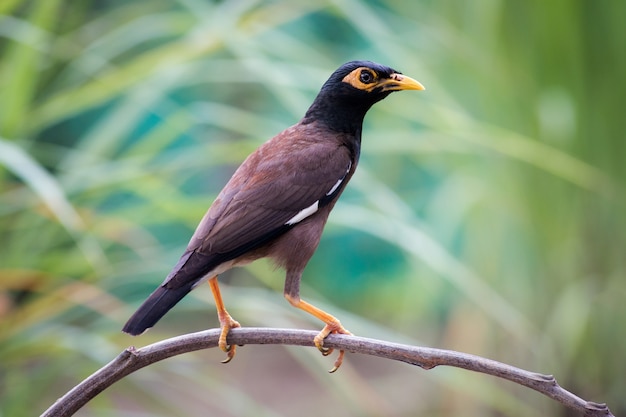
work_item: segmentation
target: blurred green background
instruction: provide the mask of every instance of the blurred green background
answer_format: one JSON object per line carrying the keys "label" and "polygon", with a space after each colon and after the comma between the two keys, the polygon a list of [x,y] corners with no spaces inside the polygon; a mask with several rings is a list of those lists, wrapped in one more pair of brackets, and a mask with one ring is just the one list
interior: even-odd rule
{"label": "blurred green background", "polygon": [[[374,107],[366,117],[360,168],[330,218],[320,247],[304,274],[302,296],[338,316],[349,330],[363,336],[474,353],[534,371],[554,374],[561,385],[588,400],[607,402],[615,415],[626,414],[626,242],[625,197],[626,2],[616,1],[318,1],[90,0],[80,2],[3,0],[0,4],[0,394],[0,416],[37,416],[62,394],[132,344],[143,346],[161,339],[218,325],[209,286],[193,292],[148,333],[135,339],[120,332],[122,324],[176,262],[201,216],[239,163],[259,144],[299,120],[330,73],[346,60],[368,59],[389,65],[424,83],[427,91],[397,93]],[[322,413],[350,416],[562,416],[576,415],[533,391],[484,376],[446,367],[429,371],[375,358],[349,354],[340,373],[328,376],[332,361],[312,349],[247,345],[228,366],[218,363],[225,355],[217,349],[180,356],[142,370],[111,387],[77,414],[81,416],[318,416]],[[223,294],[229,311],[245,326],[320,328],[320,323],[289,306],[282,296],[284,273],[261,261],[222,276]]]}

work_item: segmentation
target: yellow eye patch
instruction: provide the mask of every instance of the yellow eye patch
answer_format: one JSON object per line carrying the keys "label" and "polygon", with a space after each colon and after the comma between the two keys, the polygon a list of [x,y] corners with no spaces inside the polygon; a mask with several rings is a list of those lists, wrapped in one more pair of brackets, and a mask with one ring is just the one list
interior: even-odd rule
{"label": "yellow eye patch", "polygon": [[371,69],[366,67],[359,67],[348,74],[341,80],[346,83],[347,83],[356,88],[362,90],[370,92],[378,85],[379,77],[377,73]]}

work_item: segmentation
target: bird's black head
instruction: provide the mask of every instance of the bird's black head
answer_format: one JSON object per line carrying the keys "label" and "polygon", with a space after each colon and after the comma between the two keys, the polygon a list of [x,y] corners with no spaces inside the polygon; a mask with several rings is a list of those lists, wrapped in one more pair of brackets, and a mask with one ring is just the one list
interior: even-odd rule
{"label": "bird's black head", "polygon": [[352,61],[343,65],[334,72],[322,87],[319,93],[303,119],[304,124],[318,120],[334,130],[352,133],[360,132],[364,116],[372,105],[388,96],[391,92],[405,90],[423,90],[424,88],[420,83],[391,68],[369,61]]}

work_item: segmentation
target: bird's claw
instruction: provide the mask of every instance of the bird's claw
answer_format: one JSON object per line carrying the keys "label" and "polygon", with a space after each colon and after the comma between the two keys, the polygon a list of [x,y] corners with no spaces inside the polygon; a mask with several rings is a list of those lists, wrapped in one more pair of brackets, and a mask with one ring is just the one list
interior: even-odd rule
{"label": "bird's claw", "polygon": [[[316,335],[314,339],[314,343],[317,348],[322,354],[323,356],[327,356],[331,354],[334,350],[333,348],[324,347],[324,340],[328,335],[333,334],[340,334],[351,335],[353,334],[343,327],[339,321],[331,323],[327,323],[325,327]],[[338,370],[342,363],[345,354],[345,350],[340,350],[339,354],[335,362],[334,367],[328,372],[333,373]]]}
{"label": "bird's claw", "polygon": [[342,364],[345,352],[344,350],[340,350],[340,352],[334,364],[334,367],[327,372],[332,373],[333,373],[337,371],[341,365]]}
{"label": "bird's claw", "polygon": [[226,364],[230,362],[234,357],[236,352],[236,346],[232,345],[227,345],[226,348],[227,357],[223,360],[222,359],[221,363]]}
{"label": "bird's claw", "polygon": [[234,328],[241,327],[239,323],[233,319],[229,314],[225,316],[220,318],[221,331],[218,343],[219,348],[223,351],[227,353],[227,358],[220,362],[225,364],[230,362],[234,358],[236,351],[236,345],[229,345],[227,342],[227,337],[230,329]]}
{"label": "bird's claw", "polygon": [[334,349],[333,348],[329,348],[321,346],[322,347],[318,347],[318,348],[323,356],[328,356],[333,353]]}

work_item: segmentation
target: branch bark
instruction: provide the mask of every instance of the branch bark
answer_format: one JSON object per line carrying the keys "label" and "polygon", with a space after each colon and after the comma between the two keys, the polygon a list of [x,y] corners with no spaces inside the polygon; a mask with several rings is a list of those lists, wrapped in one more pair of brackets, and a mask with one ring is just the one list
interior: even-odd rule
{"label": "branch bark", "polygon": [[[325,341],[325,346],[350,352],[371,355],[404,362],[429,370],[437,366],[451,366],[495,376],[528,387],[545,395],[574,410],[581,412],[585,417],[614,416],[606,405],[584,400],[559,386],[553,376],[531,372],[492,360],[473,355],[453,351],[399,344],[355,336],[331,335]],[[117,381],[129,374],[153,363],[181,354],[198,350],[217,347],[220,329],[213,329],[171,338],[139,349],[131,346],[122,352],[119,356],[87,378],[55,402],[41,417],[64,417],[71,416],[94,397]],[[263,328],[235,328],[230,331],[227,343],[239,345],[268,344],[279,344],[303,346],[314,346],[313,339],[317,332],[313,331]]]}

